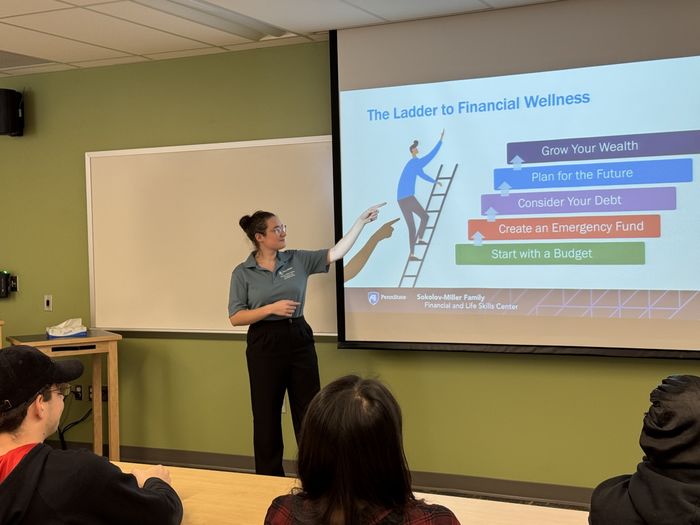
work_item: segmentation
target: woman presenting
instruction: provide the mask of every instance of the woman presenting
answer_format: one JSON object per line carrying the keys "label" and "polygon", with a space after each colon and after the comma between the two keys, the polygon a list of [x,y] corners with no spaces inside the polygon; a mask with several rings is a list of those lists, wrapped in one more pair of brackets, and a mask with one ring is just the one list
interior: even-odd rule
{"label": "woman presenting", "polygon": [[303,317],[304,301],[308,276],[313,274],[327,272],[330,264],[342,258],[351,248],[365,225],[375,220],[383,203],[371,207],[360,215],[346,235],[333,248],[314,251],[286,250],[286,227],[275,214],[263,211],[241,217],[239,224],[256,248],[246,260],[234,269],[231,278],[228,310],[232,326],[249,325],[246,354],[249,377],[254,425],[254,453],[257,474],[285,476],[282,464],[283,446],[280,414],[285,392],[288,392],[294,430],[298,440],[304,414],[310,401],[321,388],[312,330]]}

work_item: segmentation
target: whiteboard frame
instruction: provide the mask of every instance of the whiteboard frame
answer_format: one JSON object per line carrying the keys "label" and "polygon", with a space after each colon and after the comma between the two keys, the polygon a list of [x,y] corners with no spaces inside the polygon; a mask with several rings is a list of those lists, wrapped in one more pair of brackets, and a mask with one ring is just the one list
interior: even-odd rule
{"label": "whiteboard frame", "polygon": [[[85,152],[86,194],[88,241],[88,253],[90,308],[90,327],[96,326],[95,252],[94,251],[93,208],[92,196],[93,184],[92,160],[101,157],[109,157],[143,155],[162,153],[177,153],[191,151],[198,151],[272,146],[315,143],[326,142],[332,144],[332,135],[311,136],[277,139],[267,139],[244,141],[156,147]],[[120,326],[105,326],[100,328],[108,330],[131,332],[186,333],[247,334],[248,326],[232,327],[228,330],[204,329],[191,329],[131,328]],[[330,336],[337,337],[337,327],[335,332],[320,331],[313,334],[317,336]]]}

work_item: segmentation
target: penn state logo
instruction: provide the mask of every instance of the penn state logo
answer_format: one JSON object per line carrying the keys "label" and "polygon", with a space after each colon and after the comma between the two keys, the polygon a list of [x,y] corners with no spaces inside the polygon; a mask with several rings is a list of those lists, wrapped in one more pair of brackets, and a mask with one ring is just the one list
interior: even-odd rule
{"label": "penn state logo", "polygon": [[378,292],[376,291],[371,291],[369,292],[368,293],[368,300],[370,304],[370,305],[374,306],[374,305],[378,304],[380,296]]}

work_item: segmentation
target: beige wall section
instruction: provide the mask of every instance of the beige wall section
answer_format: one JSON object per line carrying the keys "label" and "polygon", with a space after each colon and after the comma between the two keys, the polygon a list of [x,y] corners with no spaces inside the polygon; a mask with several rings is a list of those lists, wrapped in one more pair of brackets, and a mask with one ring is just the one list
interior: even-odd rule
{"label": "beige wall section", "polygon": [[[328,134],[330,130],[327,44],[320,43],[159,62],[0,80],[0,86],[27,90],[27,126],[24,138],[0,137],[0,186],[3,232],[2,266],[19,276],[19,292],[0,302],[0,313],[8,335],[38,332],[69,317],[89,318],[84,152],[89,151]],[[700,362],[598,358],[337,350],[333,339],[323,339],[318,346],[323,383],[349,371],[382,378],[393,388],[404,410],[406,451],[412,467],[417,470],[593,487],[603,477],[631,470],[641,455],[636,443],[649,392],[666,374],[680,372],[700,374]],[[156,335],[120,341],[121,436],[123,445],[251,455],[252,451],[248,387],[243,338],[209,336],[168,338]],[[70,441],[89,441],[90,425],[81,425],[68,433]],[[286,458],[295,457],[289,415],[285,414]],[[41,300],[46,292],[54,295],[54,312],[43,312]],[[88,402],[74,402],[69,415],[73,419],[87,410]],[[254,181],[264,189],[265,180]]]}

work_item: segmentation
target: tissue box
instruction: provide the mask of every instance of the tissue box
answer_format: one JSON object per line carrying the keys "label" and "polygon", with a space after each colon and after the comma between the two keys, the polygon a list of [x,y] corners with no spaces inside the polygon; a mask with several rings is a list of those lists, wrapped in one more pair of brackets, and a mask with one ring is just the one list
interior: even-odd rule
{"label": "tissue box", "polygon": [[87,336],[87,328],[82,323],[82,319],[78,318],[67,320],[57,325],[51,327],[47,327],[46,332],[49,339],[67,337],[76,337]]}

